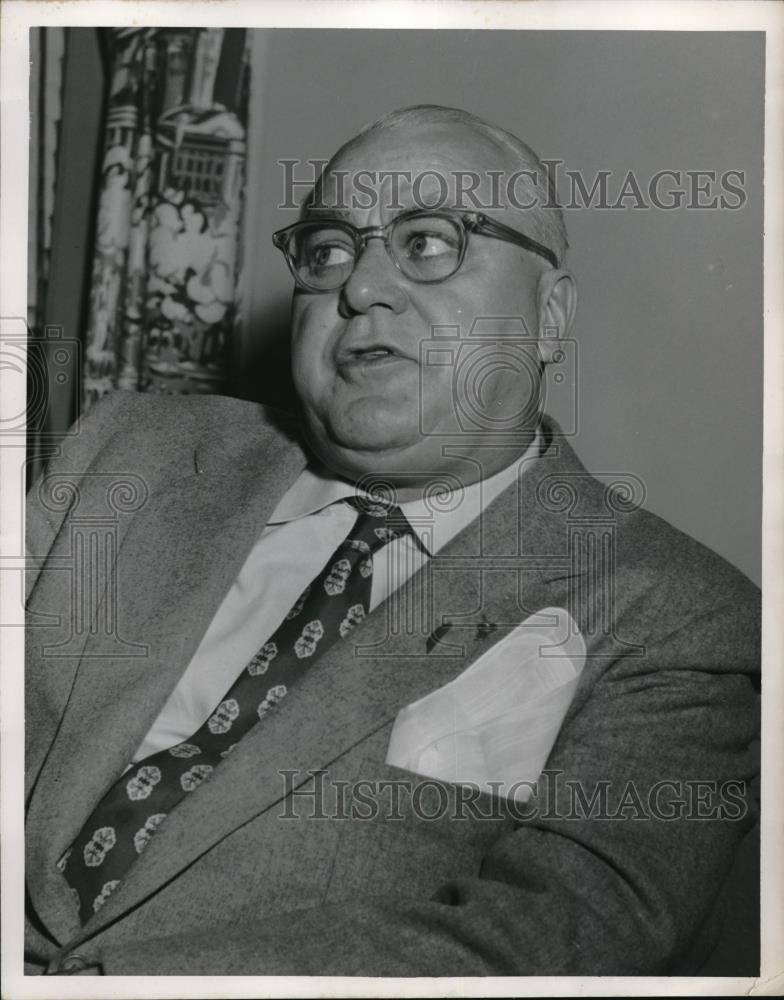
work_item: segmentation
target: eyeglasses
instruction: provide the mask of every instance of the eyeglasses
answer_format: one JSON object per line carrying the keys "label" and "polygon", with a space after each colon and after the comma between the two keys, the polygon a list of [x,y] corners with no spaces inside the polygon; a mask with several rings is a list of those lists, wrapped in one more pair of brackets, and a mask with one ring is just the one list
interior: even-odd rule
{"label": "eyeglasses", "polygon": [[370,239],[381,238],[392,261],[405,276],[414,282],[432,284],[445,281],[457,272],[464,260],[470,235],[475,234],[513,243],[543,257],[554,267],[558,268],[558,259],[550,249],[527,236],[480,213],[460,213],[448,210],[431,211],[414,209],[399,215],[385,226],[358,228],[345,221],[334,219],[315,219],[298,222],[272,234],[273,244],[282,251],[297,285],[307,291],[319,293],[336,291],[345,285],[353,272],[360,254]]}

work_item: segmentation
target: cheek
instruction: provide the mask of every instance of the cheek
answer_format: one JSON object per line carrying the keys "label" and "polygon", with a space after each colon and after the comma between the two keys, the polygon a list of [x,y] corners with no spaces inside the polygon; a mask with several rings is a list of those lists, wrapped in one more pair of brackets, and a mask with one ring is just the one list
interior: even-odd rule
{"label": "cheek", "polygon": [[495,328],[504,336],[536,336],[538,332],[537,288],[538,277],[525,262],[519,259],[513,247],[489,239],[480,259],[465,265],[465,273],[460,275],[463,280],[454,289],[460,299],[451,305],[459,315],[461,337],[469,337],[473,334],[482,337]]}
{"label": "cheek", "polygon": [[482,398],[488,414],[503,422],[511,421],[516,424],[530,420],[538,408],[540,380],[537,370],[534,365],[519,365],[518,359],[515,359],[514,367],[500,368],[491,375],[482,393]]}
{"label": "cheek", "polygon": [[296,300],[292,311],[291,332],[291,366],[294,383],[300,398],[305,399],[317,396],[322,388],[331,378],[329,355],[329,347],[335,330],[334,310],[314,297],[303,303]]}

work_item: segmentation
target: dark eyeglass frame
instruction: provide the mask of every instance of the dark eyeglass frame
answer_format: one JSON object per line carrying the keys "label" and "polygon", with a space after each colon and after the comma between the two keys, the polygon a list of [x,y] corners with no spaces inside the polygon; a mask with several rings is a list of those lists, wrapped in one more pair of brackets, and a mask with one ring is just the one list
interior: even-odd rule
{"label": "dark eyeglass frame", "polygon": [[[467,212],[463,213],[448,209],[430,210],[415,208],[402,213],[383,226],[374,226],[359,228],[344,220],[327,217],[302,220],[273,233],[271,242],[283,253],[290,271],[298,287],[315,294],[328,293],[340,290],[348,281],[369,239],[376,238],[382,239],[390,259],[407,279],[419,284],[437,284],[451,279],[459,270],[466,255],[470,235],[474,234],[513,243],[544,258],[556,269],[559,265],[558,258],[549,248],[528,236],[479,212]],[[443,218],[455,223],[461,232],[461,245],[456,266],[448,275],[430,279],[418,279],[405,274],[391,246],[390,237],[392,230],[400,223],[420,216]],[[326,224],[342,230],[348,234],[354,243],[354,267],[342,283],[333,288],[317,288],[306,283],[297,272],[294,261],[289,251],[289,244],[293,236],[315,224]]]}

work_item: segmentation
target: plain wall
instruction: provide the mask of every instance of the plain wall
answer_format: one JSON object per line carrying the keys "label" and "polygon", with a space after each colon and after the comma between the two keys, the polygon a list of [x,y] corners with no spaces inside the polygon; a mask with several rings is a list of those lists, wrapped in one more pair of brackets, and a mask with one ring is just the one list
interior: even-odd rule
{"label": "plain wall", "polygon": [[243,292],[243,336],[238,346],[239,394],[276,403],[286,403],[286,327],[291,284],[283,259],[269,242],[272,231],[295,220],[296,212],[277,208],[284,197],[282,159],[326,158],[361,126],[393,108],[422,102],[460,106],[517,133],[544,157],[559,158],[590,181],[599,170],[611,170],[610,190],[617,193],[627,171],[634,170],[644,186],[658,169],[745,171],[746,204],[740,210],[571,210],[566,217],[571,246],[569,261],[581,289],[577,323],[578,431],[572,443],[593,473],[633,473],[645,483],[647,507],[722,554],[759,582],[762,454],[762,197],[764,37],[759,33],[278,30],[255,32]]}

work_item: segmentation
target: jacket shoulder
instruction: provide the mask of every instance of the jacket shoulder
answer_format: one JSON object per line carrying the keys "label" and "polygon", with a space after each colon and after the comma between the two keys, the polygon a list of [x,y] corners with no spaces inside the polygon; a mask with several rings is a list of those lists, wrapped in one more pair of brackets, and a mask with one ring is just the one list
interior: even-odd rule
{"label": "jacket shoulder", "polygon": [[227,458],[248,449],[296,442],[298,438],[297,420],[293,415],[267,406],[230,397],[213,395],[181,396],[162,396],[118,390],[106,395],[73,425],[63,441],[58,463],[67,462],[72,469],[86,469],[96,462],[131,462],[135,466],[155,465],[188,449],[205,448],[223,453]]}
{"label": "jacket shoulder", "polygon": [[[631,495],[627,483],[611,484],[595,477],[583,466],[567,442],[560,442],[558,454],[541,468],[538,481],[532,488],[539,506],[552,506],[560,512],[555,518],[577,548],[570,556],[580,572],[576,595],[585,605],[586,621],[591,622],[598,613],[613,624],[613,637],[649,652],[667,647],[696,666],[712,659],[719,669],[730,669],[733,662],[751,670],[758,670],[760,630],[760,591],[744,573],[719,554],[642,505],[644,497]],[[650,657],[641,657],[640,664],[653,662]]]}
{"label": "jacket shoulder", "polygon": [[677,601],[694,608],[703,607],[707,610],[719,604],[728,604],[734,601],[755,604],[759,602],[759,591],[755,584],[739,569],[718,553],[653,512],[641,507],[624,518],[619,526],[618,547],[625,573],[639,579],[639,583],[647,588],[654,586],[668,601]]}
{"label": "jacket shoulder", "polygon": [[612,530],[615,568],[623,579],[623,590],[658,592],[670,599],[683,599],[688,605],[725,603],[735,595],[744,599],[758,600],[759,590],[748,577],[726,559],[661,516],[644,507],[644,496],[635,496],[635,487],[630,481],[606,482],[588,471],[567,441],[561,439],[551,461],[540,466],[536,485],[537,502],[547,507],[549,491],[558,502],[558,509],[566,510],[568,519],[598,528],[605,526]]}

